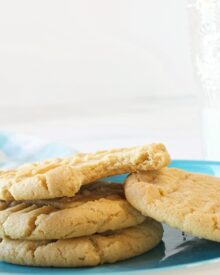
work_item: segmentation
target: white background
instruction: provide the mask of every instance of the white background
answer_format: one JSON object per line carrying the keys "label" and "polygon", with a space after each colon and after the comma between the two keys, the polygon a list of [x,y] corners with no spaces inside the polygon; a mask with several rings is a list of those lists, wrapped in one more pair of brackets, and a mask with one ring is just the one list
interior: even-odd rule
{"label": "white background", "polygon": [[32,134],[73,144],[77,148],[83,150],[94,150],[100,148],[144,143],[158,141],[166,143],[174,156],[178,158],[201,158],[201,148],[197,97],[190,52],[190,39],[186,0],[129,0],[96,0],[60,1],[0,0],[0,129]]}

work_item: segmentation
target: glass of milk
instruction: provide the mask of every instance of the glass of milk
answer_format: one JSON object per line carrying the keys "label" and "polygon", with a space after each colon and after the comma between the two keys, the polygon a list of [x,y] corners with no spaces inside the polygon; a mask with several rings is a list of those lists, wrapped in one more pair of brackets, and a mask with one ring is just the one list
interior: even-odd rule
{"label": "glass of milk", "polygon": [[207,160],[216,160],[220,161],[220,0],[189,0],[188,4],[190,15],[190,29],[192,33],[193,45],[193,58],[199,90],[201,110],[202,131],[203,135],[204,155]]}

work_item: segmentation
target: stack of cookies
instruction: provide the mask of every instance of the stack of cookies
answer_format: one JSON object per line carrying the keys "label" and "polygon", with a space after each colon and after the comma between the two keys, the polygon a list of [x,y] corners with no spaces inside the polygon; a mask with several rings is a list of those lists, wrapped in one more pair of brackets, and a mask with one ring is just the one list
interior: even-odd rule
{"label": "stack of cookies", "polygon": [[[152,219],[153,211],[145,211],[145,206],[148,202],[152,202],[158,195],[163,196],[169,188],[165,192],[159,187],[157,191],[149,184],[143,183],[150,180],[144,173],[150,173],[150,179],[154,180],[158,175],[156,171],[167,171],[162,169],[169,163],[170,159],[165,147],[159,143],[146,146],[97,152],[93,154],[77,154],[69,158],[46,161],[39,163],[28,164],[13,170],[4,171],[0,172],[0,259],[7,262],[24,265],[43,266],[57,266],[62,267],[93,266],[105,263],[111,263],[141,254],[151,249],[161,241],[163,229],[160,223]],[[125,187],[128,202],[125,197],[123,185],[100,180],[106,177],[127,173],[133,173],[128,177]],[[158,213],[157,219],[162,221]],[[134,181],[138,188],[134,187]]]}

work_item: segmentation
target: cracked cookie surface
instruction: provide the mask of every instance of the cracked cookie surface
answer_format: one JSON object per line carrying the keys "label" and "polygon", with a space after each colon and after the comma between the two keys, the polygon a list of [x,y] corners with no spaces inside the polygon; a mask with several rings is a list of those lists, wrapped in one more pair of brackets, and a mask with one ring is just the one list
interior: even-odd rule
{"label": "cracked cookie surface", "polygon": [[0,259],[7,262],[21,265],[40,266],[72,267],[87,266],[94,266],[106,263],[112,263],[136,256],[148,251],[157,245],[161,241],[163,230],[161,224],[148,218],[145,222],[139,225],[125,229],[104,234],[97,234],[86,237],[75,238],[66,240],[59,240],[50,242],[46,241],[27,241],[4,239],[0,242]]}
{"label": "cracked cookie surface", "polygon": [[202,174],[197,174],[174,168],[164,168],[158,171],[144,172],[129,175],[125,182],[125,194],[128,201],[143,214],[151,217],[160,222],[162,222],[198,237],[220,242],[220,178],[215,177]]}
{"label": "cracked cookie surface", "polygon": [[82,185],[90,183],[98,179],[114,175],[139,171],[160,169],[168,164],[170,160],[169,155],[164,145],[160,144],[153,144],[144,146],[118,149],[97,152],[93,154],[84,154],[80,153],[68,158],[58,159],[54,159],[42,162],[27,164],[13,170],[1,171],[0,176],[0,199],[5,201],[20,200],[26,200],[49,199],[61,197],[72,197],[77,193]]}
{"label": "cracked cookie surface", "polygon": [[63,239],[89,235],[104,232],[110,230],[115,230],[125,228],[139,224],[145,220],[145,216],[142,215],[127,202],[124,195],[123,185],[115,183],[98,182],[83,186],[79,192],[73,198],[63,198],[50,200],[14,202],[0,202],[0,238],[7,237],[14,239],[44,240]]}

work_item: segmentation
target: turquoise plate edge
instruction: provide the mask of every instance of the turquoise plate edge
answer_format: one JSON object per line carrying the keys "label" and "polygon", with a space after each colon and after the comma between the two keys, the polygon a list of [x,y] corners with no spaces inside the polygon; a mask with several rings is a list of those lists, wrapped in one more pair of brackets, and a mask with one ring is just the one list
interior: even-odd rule
{"label": "turquoise plate edge", "polygon": [[[91,268],[66,268],[68,269],[60,268],[50,268],[30,267],[26,267],[4,263],[0,262],[0,274],[4,275],[13,274],[37,274],[46,275],[52,272],[56,274],[89,274],[87,273],[96,274],[102,274],[102,271],[98,271],[99,267]],[[220,263],[220,257],[216,257],[212,259],[202,260],[198,260],[194,262],[181,264],[176,263],[169,266],[165,266],[159,267],[149,268],[138,270],[133,269],[131,270],[120,270],[118,271],[114,268],[115,264],[109,265],[103,265],[102,269],[104,268],[103,273],[118,275],[127,274],[140,274],[152,272],[156,273],[158,272],[185,268],[189,269],[189,268],[198,266],[214,264],[215,263]],[[174,167],[184,169],[193,172],[203,173],[211,175],[220,176],[220,162],[214,161],[192,160],[173,160],[169,167]],[[109,180],[113,180],[117,182],[121,182],[127,175],[121,175],[108,178]],[[132,259],[132,261],[138,260],[139,256]],[[191,241],[191,237],[189,237],[189,241]],[[98,272],[95,272],[97,269]],[[122,261],[121,265],[123,265]],[[120,265],[119,263],[116,265]]]}

